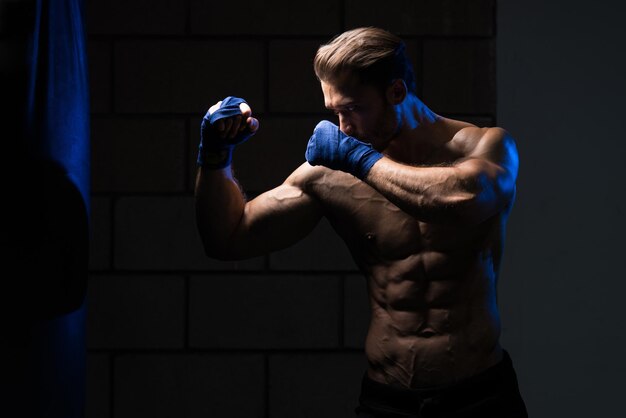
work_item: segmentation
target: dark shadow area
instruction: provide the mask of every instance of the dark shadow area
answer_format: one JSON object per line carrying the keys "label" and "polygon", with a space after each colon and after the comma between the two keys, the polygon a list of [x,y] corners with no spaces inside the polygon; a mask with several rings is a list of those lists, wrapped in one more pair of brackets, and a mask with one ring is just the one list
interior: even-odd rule
{"label": "dark shadow area", "polygon": [[0,141],[3,155],[1,192],[3,209],[1,242],[3,256],[0,297],[1,354],[0,417],[83,417],[85,369],[84,319],[89,247],[88,204],[84,188],[86,171],[75,167],[88,167],[80,160],[88,147],[86,84],[84,77],[84,43],[79,39],[82,35],[79,3],[75,1],[0,1]]}
{"label": "dark shadow area", "polygon": [[5,235],[8,260],[3,295],[3,307],[10,307],[13,312],[20,311],[23,319],[47,319],[72,312],[81,306],[85,295],[89,239],[86,207],[80,193],[63,168],[57,162],[21,157],[17,165],[24,168],[13,179],[13,192],[7,200],[6,230],[10,232]]}

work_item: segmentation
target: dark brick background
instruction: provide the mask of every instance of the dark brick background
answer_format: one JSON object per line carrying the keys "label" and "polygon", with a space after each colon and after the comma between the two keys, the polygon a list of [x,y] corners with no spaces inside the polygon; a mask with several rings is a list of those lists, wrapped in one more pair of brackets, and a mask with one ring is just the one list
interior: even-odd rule
{"label": "dark brick background", "polygon": [[92,237],[88,307],[88,418],[158,417],[349,417],[356,405],[360,380],[367,366],[362,348],[370,316],[365,283],[342,242],[325,221],[306,239],[292,248],[242,262],[222,262],[205,258],[194,224],[193,185],[200,119],[208,107],[229,94],[246,98],[261,121],[260,133],[236,150],[234,168],[243,188],[251,196],[276,186],[304,160],[304,150],[311,131],[319,119],[328,118],[311,66],[315,48],[342,30],[367,25],[378,25],[404,36],[415,66],[420,96],[438,114],[489,126],[495,123],[495,0],[341,1],[294,2],[289,0],[221,2],[201,0],[88,0],[86,6],[92,115]]}

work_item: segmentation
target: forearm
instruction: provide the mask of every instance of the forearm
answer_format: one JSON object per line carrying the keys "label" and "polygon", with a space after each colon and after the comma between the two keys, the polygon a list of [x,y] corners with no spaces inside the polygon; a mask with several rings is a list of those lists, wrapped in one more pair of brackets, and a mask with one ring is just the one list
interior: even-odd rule
{"label": "forearm", "polygon": [[199,168],[196,179],[195,192],[196,218],[197,225],[206,253],[213,256],[220,256],[219,252],[227,251],[232,236],[241,221],[246,203],[242,192],[232,173],[231,166],[221,169],[213,169]]}
{"label": "forearm", "polygon": [[329,168],[350,173],[370,185],[402,210],[425,222],[442,223],[480,223],[497,214],[507,206],[515,193],[515,180],[518,166],[514,142],[508,138],[503,130],[494,128],[481,133],[479,145],[475,144],[471,154],[456,160],[449,166],[416,167],[396,162],[373,149],[372,145],[346,135],[335,125],[327,121],[322,121],[316,127],[307,147],[306,158],[311,165],[323,165]]}
{"label": "forearm", "polygon": [[382,158],[373,166],[364,180],[393,203],[401,209],[421,220],[431,222],[457,222],[472,219],[476,214],[476,204],[482,191],[478,179],[467,175],[460,169],[456,167],[414,167],[398,163],[388,158]]}

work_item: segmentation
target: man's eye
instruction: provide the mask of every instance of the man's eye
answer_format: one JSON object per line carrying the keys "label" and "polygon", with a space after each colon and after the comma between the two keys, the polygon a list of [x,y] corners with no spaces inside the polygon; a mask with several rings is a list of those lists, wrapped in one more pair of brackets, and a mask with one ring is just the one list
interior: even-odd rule
{"label": "man's eye", "polygon": [[351,113],[359,110],[358,106],[354,105],[355,106],[346,106],[339,110],[335,110],[331,111],[336,115],[339,116],[342,112],[343,114],[350,113]]}

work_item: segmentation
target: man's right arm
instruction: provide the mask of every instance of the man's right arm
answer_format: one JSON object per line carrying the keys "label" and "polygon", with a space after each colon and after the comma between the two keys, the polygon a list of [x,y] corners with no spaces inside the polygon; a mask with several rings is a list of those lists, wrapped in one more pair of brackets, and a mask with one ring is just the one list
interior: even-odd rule
{"label": "man's right arm", "polygon": [[195,188],[197,226],[207,255],[213,258],[226,260],[250,258],[290,246],[308,234],[322,217],[321,207],[315,198],[306,193],[303,180],[312,167],[305,163],[286,179],[283,184],[247,202],[238,184],[233,176],[230,166],[220,169],[199,168]]}
{"label": "man's right arm", "polygon": [[197,226],[207,255],[219,259],[245,259],[287,247],[302,238],[312,230],[322,216],[322,210],[317,201],[306,192],[306,183],[314,169],[305,162],[278,187],[262,194],[248,203],[232,173],[231,162],[234,148],[255,134],[258,128],[258,120],[252,117],[252,110],[243,99],[230,96],[210,107],[201,125],[201,138],[198,157],[198,170],[195,189]]}

